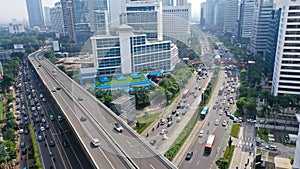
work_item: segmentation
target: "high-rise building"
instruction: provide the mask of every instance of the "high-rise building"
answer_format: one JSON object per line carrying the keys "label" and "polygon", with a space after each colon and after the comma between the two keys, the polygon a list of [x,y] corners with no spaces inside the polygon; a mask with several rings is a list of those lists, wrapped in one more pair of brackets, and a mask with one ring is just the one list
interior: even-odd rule
{"label": "high-rise building", "polygon": [[241,16],[240,21],[241,19],[241,38],[244,39],[250,39],[252,32],[253,25],[254,21],[254,14],[255,4],[255,0],[243,0],[242,3],[242,7]]}
{"label": "high-rise building", "polygon": [[206,2],[202,2],[200,6],[200,27],[204,27],[205,23],[206,15],[205,16],[206,12]]}
{"label": "high-rise building", "polygon": [[112,31],[117,30],[121,23],[121,14],[124,13],[125,13],[125,8],[126,0],[108,0],[109,6],[109,25],[110,31]]}
{"label": "high-rise building", "polygon": [[48,29],[51,28],[51,24],[50,13],[50,8],[48,7],[44,7],[44,15],[45,25]]}
{"label": "high-rise building", "polygon": [[169,70],[173,69],[178,61],[178,48],[169,41],[162,41],[150,42],[146,40],[146,35],[144,34],[135,35],[133,32],[133,28],[127,25],[123,24],[119,29],[119,36],[91,36],[92,47],[94,59],[94,64],[97,70],[98,75],[126,74],[136,73],[155,68],[155,69],[160,70]]}
{"label": "high-rise building", "polygon": [[205,26],[208,27],[212,27],[214,26],[215,8],[215,0],[207,0],[206,3],[206,9],[205,14],[206,12],[205,17],[206,15],[205,20]]}
{"label": "high-rise building", "polygon": [[275,7],[272,12],[272,15],[271,20],[269,25],[268,34],[267,39],[268,37],[266,52],[264,52],[263,61],[264,59],[264,74],[267,78],[271,79],[273,74],[275,57],[276,53],[276,49],[278,34],[280,20],[281,8],[279,8]]}
{"label": "high-rise building", "polygon": [[225,14],[224,23],[224,31],[234,33],[236,33],[238,24],[237,22],[238,18],[238,0],[226,0]]}
{"label": "high-rise building", "polygon": [[188,3],[186,5],[182,6],[163,6],[163,36],[164,40],[178,40],[187,43],[190,36],[190,32],[191,12],[191,5],[192,4]]}
{"label": "high-rise building", "polygon": [[273,78],[272,83],[272,94],[276,96],[284,94],[300,94],[300,33],[300,17],[299,13],[300,9],[300,1],[296,1],[283,1],[281,5],[282,5],[278,35],[276,54],[274,66]]}
{"label": "high-rise building", "polygon": [[43,17],[43,13],[41,0],[26,0],[27,10],[29,22],[31,28],[38,28],[43,29],[45,26]]}
{"label": "high-rise building", "polygon": [[187,4],[187,0],[176,0],[176,6],[183,6]]}
{"label": "high-rise building", "polygon": [[223,26],[224,25],[225,13],[225,9],[227,8],[223,8],[226,6],[226,1],[224,0],[220,0],[215,3],[214,16],[214,21],[213,25],[218,26],[216,27],[220,26]]}
{"label": "high-rise building", "polygon": [[162,6],[174,6],[174,0],[162,0]]}
{"label": "high-rise building", "polygon": [[292,169],[300,169],[300,114],[296,114],[296,118],[298,122],[299,127],[298,128],[298,133],[297,138],[295,151],[293,164]]}
{"label": "high-rise building", "polygon": [[63,0],[59,1],[61,2],[63,18],[64,30],[64,34],[69,37],[69,41],[72,42],[76,42],[75,30],[74,26],[73,13],[72,1],[70,0]]}
{"label": "high-rise building", "polygon": [[263,56],[266,51],[267,46],[268,42],[269,31],[269,27],[272,20],[272,15],[274,4],[273,0],[258,0],[256,5],[255,6],[254,17],[254,21],[251,38],[250,39],[251,47],[251,51],[254,55],[259,54]]}
{"label": "high-rise building", "polygon": [[147,34],[147,39],[152,40],[161,40],[163,39],[163,35],[162,14],[162,6],[161,1],[132,1],[126,4],[126,24],[133,27],[135,33]]}
{"label": "high-rise building", "polygon": [[63,18],[62,7],[60,2],[56,2],[54,7],[50,8],[50,16],[51,26],[52,24],[51,29],[53,32],[62,33],[64,32],[64,29],[63,24],[64,26]]}
{"label": "high-rise building", "polygon": [[76,41],[78,43],[83,43],[87,41],[93,33],[102,34],[107,34],[108,32],[108,7],[107,0],[73,0],[72,2],[73,6],[74,28],[75,29]]}

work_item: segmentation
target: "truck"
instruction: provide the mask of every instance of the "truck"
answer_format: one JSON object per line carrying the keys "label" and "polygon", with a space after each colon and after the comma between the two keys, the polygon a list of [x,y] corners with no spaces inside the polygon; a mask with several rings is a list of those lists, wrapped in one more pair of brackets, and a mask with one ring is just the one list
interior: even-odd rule
{"label": "truck", "polygon": [[218,94],[220,96],[222,96],[224,89],[223,85],[222,87],[220,87]]}
{"label": "truck", "polygon": [[186,99],[189,93],[189,89],[188,89],[184,90],[184,92],[182,94],[182,99]]}

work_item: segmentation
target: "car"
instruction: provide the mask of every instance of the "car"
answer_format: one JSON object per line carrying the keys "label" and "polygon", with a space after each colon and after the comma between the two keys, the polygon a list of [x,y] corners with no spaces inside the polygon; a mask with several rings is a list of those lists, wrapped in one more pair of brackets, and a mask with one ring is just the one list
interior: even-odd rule
{"label": "car", "polygon": [[274,145],[268,145],[267,144],[266,149],[270,150],[277,151],[277,147]]}
{"label": "car", "polygon": [[176,122],[180,122],[181,120],[181,118],[179,117],[177,117]]}
{"label": "car", "polygon": [[45,102],[46,102],[46,98],[42,98],[42,101]]}
{"label": "car", "polygon": [[19,132],[19,134],[23,134],[24,133],[24,129],[20,129]]}
{"label": "car", "polygon": [[56,88],[54,88],[50,91],[55,92],[56,92]]}
{"label": "car", "polygon": [[227,123],[227,121],[225,119],[222,124],[222,126],[226,127]]}
{"label": "car", "polygon": [[175,115],[175,116],[179,116],[180,114],[178,110]]}
{"label": "car", "polygon": [[80,118],[80,122],[81,121],[83,122],[87,120],[85,116],[81,116]]}
{"label": "car", "polygon": [[45,129],[49,129],[50,127],[47,123],[45,126]]}
{"label": "car", "polygon": [[51,121],[54,121],[55,119],[54,115],[52,114],[51,113],[49,117]]}
{"label": "car", "polygon": [[162,129],[160,132],[161,136],[162,135],[167,133],[167,130],[166,129]]}
{"label": "car", "polygon": [[176,114],[177,111],[175,109],[173,112],[172,110],[172,115]]}
{"label": "car", "polygon": [[25,129],[24,132],[27,136],[29,134],[29,130],[27,129]]}
{"label": "car", "polygon": [[219,124],[219,119],[215,119],[215,120],[214,124],[217,125]]}
{"label": "car", "polygon": [[202,130],[200,131],[198,136],[201,137],[203,137],[204,131]]}
{"label": "car", "polygon": [[91,143],[92,143],[94,147],[99,147],[100,145],[100,143],[99,139],[95,138],[93,139],[92,139]]}
{"label": "car", "polygon": [[45,131],[45,129],[42,125],[40,128],[41,132]]}
{"label": "car", "polygon": [[20,121],[22,118],[22,116],[19,116],[15,119],[18,121]]}
{"label": "car", "polygon": [[197,98],[197,93],[195,93],[193,94],[194,98]]}
{"label": "car", "polygon": [[215,103],[213,106],[213,109],[216,109],[217,107],[217,105]]}
{"label": "car", "polygon": [[180,103],[177,105],[177,109],[180,109],[181,108],[181,104]]}
{"label": "car", "polygon": [[182,112],[182,115],[185,115],[187,111],[185,108]]}
{"label": "car", "polygon": [[164,140],[168,139],[168,135],[167,134],[163,134],[162,140],[163,139]]}
{"label": "car", "polygon": [[58,86],[57,85],[56,90],[60,90],[61,88],[62,87]]}
{"label": "car", "polygon": [[193,155],[193,151],[189,151],[187,154],[185,159],[188,160],[190,160],[191,159]]}
{"label": "car", "polygon": [[220,109],[218,112],[219,115],[223,115],[223,110]]}
{"label": "car", "polygon": [[62,116],[60,115],[58,115],[58,120],[59,122],[63,120]]}
{"label": "car", "polygon": [[40,94],[40,98],[43,98],[44,97],[43,94]]}
{"label": "car", "polygon": [[55,146],[55,143],[52,139],[51,141],[50,139],[49,144],[51,147]]}
{"label": "car", "polygon": [[160,121],[160,125],[164,125],[167,121],[166,119],[161,119]]}
{"label": "car", "polygon": [[119,123],[115,123],[114,128],[114,129],[120,133],[123,131],[123,128],[121,124]]}
{"label": "car", "polygon": [[21,148],[25,148],[25,146],[26,146],[24,141],[21,141],[20,146]]}
{"label": "car", "polygon": [[22,148],[21,153],[22,151],[22,155],[26,155],[27,153],[27,149],[26,148]]}
{"label": "car", "polygon": [[81,101],[84,99],[82,97],[78,97],[78,100]]}
{"label": "car", "polygon": [[168,121],[167,127],[168,127],[172,126],[173,122],[171,120],[169,123]]}
{"label": "car", "polygon": [[39,142],[43,141],[43,136],[42,135],[38,135],[38,140]]}
{"label": "car", "polygon": [[47,121],[43,118],[41,119],[42,123],[45,123]]}
{"label": "car", "polygon": [[64,139],[63,144],[64,147],[68,147],[69,145],[68,141],[66,139],[65,141]]}
{"label": "car", "polygon": [[169,114],[167,117],[168,121],[172,121],[173,116],[171,115],[173,114]]}
{"label": "car", "polygon": [[[200,86],[199,85],[198,90],[201,90],[203,88]],[[205,78],[204,77],[204,79],[205,79]]]}

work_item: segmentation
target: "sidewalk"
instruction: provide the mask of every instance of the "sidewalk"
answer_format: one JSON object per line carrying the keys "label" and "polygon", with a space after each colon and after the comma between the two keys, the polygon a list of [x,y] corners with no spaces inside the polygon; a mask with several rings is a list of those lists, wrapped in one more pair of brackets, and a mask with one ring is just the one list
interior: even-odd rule
{"label": "sidewalk", "polygon": [[230,165],[229,169],[251,169],[252,167],[253,156],[253,152],[251,153],[248,152],[250,151],[243,151],[243,146],[241,138],[243,138],[244,135],[243,131],[244,131],[243,127],[240,127],[239,138],[240,139],[234,138],[232,136],[233,142],[234,143],[232,143],[235,147],[234,151]]}

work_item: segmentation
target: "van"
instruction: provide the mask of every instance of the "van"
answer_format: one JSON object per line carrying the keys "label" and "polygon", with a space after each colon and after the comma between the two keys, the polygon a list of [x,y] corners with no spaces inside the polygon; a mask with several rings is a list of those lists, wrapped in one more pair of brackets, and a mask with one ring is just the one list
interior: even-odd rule
{"label": "van", "polygon": [[92,139],[92,143],[94,147],[96,147],[100,146],[100,142],[97,138],[93,138],[95,139]]}

